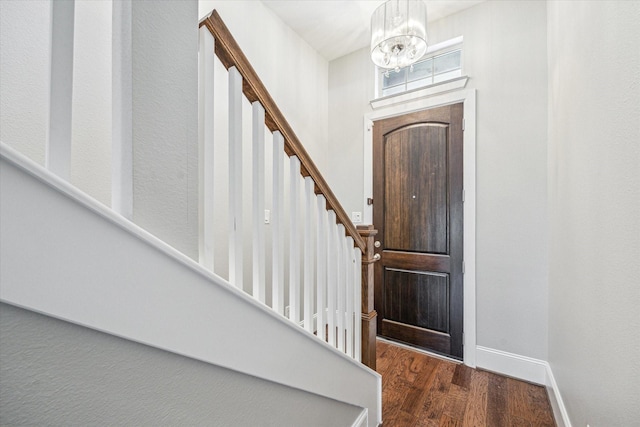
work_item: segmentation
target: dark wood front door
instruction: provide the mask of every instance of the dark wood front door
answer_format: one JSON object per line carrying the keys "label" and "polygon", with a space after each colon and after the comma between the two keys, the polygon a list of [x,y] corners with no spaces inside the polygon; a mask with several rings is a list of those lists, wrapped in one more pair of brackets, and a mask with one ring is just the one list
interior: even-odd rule
{"label": "dark wood front door", "polygon": [[378,313],[378,334],[387,337],[460,359],[463,355],[463,153],[463,104],[453,104],[374,122],[373,154],[374,190],[374,225],[379,233],[377,253],[382,257],[375,267],[375,306]]}

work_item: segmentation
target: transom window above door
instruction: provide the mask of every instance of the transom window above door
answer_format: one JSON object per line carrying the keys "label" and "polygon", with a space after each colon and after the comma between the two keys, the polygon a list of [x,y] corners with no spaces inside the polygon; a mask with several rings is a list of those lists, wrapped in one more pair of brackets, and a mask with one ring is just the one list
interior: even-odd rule
{"label": "transom window above door", "polygon": [[431,46],[427,51],[423,58],[411,66],[402,68],[397,71],[380,69],[376,67],[376,99],[406,92],[457,78],[462,76],[462,36],[441,43]]}

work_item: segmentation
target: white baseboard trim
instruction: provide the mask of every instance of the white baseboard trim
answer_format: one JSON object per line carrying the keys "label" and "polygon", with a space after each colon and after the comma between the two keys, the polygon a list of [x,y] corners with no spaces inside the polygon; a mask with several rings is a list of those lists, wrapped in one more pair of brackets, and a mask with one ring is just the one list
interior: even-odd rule
{"label": "white baseboard trim", "polygon": [[552,371],[551,367],[548,362],[545,362],[546,366],[546,387],[556,423],[558,427],[571,427],[571,422],[567,411],[561,396],[561,394]]}
{"label": "white baseboard trim", "polygon": [[367,408],[363,408],[360,414],[357,419],[356,419],[352,425],[352,427],[366,427],[368,424],[368,410]]}
{"label": "white baseboard trim", "polygon": [[542,385],[546,387],[556,423],[558,427],[571,427],[571,423],[557,384],[550,366],[547,361],[532,358],[485,347],[476,346],[476,363],[478,368],[484,369],[537,384]]}
{"label": "white baseboard trim", "polygon": [[476,363],[477,367],[534,383],[542,385],[546,385],[546,368],[547,362],[542,360],[532,358],[502,351],[480,346],[476,346]]}

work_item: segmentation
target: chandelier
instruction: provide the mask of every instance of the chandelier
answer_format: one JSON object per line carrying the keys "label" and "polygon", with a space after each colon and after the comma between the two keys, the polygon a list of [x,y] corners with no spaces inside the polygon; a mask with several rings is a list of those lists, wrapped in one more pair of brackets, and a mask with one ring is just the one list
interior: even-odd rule
{"label": "chandelier", "polygon": [[425,53],[427,49],[427,16],[425,4],[420,0],[388,0],[374,11],[371,20],[371,59],[377,66],[388,70],[393,69],[397,71],[418,61]]}

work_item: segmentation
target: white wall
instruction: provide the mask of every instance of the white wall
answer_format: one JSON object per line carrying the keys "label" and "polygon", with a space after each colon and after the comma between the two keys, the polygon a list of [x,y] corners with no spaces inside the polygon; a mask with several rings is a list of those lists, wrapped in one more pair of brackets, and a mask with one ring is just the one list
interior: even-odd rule
{"label": "white wall", "polygon": [[27,2],[15,1],[0,1],[0,140],[23,153],[40,164],[45,165],[45,142],[47,136],[50,63],[50,27],[51,13],[49,0]]}
{"label": "white wall", "polygon": [[132,69],[133,149],[133,218],[134,222],[190,257],[198,259],[198,109],[197,54],[198,46],[197,1],[172,0],[159,2],[132,2],[132,49],[133,65]]}
{"label": "white wall", "polygon": [[321,172],[326,175],[327,163],[326,147],[328,137],[327,124],[328,94],[328,63],[260,1],[202,0],[199,3],[199,16],[203,17],[216,9],[256,71],[285,117]]}
{"label": "white wall", "polygon": [[[546,117],[547,97],[546,58],[546,3],[541,1],[489,1],[430,24],[429,33],[430,43],[438,43],[460,35],[464,37],[464,73],[471,77],[466,87],[477,89],[477,277],[477,345],[539,359],[547,359],[547,302]],[[364,201],[361,164],[363,137],[362,117],[371,111],[368,104],[373,92],[373,69],[366,48],[330,63],[330,119],[329,158],[333,159],[328,180],[347,211],[361,211]],[[340,160],[346,151],[351,156]]]}
{"label": "white wall", "polygon": [[636,426],[640,417],[640,365],[638,358],[640,351],[640,213],[640,19],[640,3],[624,1],[555,1],[548,4],[549,54],[549,178],[550,240],[549,359],[573,426]]}
{"label": "white wall", "polygon": [[373,97],[374,91],[374,67],[369,55],[369,47],[329,62],[329,131],[328,156],[331,160],[331,165],[327,178],[328,183],[349,215],[355,211],[363,212],[364,198],[372,195],[365,195],[363,181],[364,165],[361,159],[364,151],[363,115],[372,111],[369,103]]}
{"label": "white wall", "polygon": [[[134,179],[134,221],[191,257],[197,257],[197,185],[197,46],[197,1],[133,2],[132,67],[133,82],[132,105],[133,109]],[[110,205],[111,197],[112,59],[112,6],[110,1],[76,1],[75,8],[73,90],[71,183],[106,205]],[[0,139],[43,165],[48,122],[50,55],[50,1],[9,1],[1,1],[2,17],[1,135]]]}
{"label": "white wall", "polygon": [[[8,0],[0,2],[1,30],[0,60],[2,64],[0,80],[0,139],[39,163],[44,165],[47,129],[49,125],[49,107],[51,5],[49,0],[25,1]],[[75,5],[73,108],[72,113],[72,141],[71,182],[106,205],[110,204],[111,103],[111,1],[77,1]]]}
{"label": "white wall", "polygon": [[[132,40],[133,68],[133,198],[133,221],[191,257],[197,257],[198,240],[197,119],[197,29],[198,12],[196,1],[132,2],[133,28]],[[217,8],[319,169],[324,172],[326,168],[327,120],[327,62],[259,1],[204,1],[199,3],[201,16]],[[71,182],[106,205],[110,205],[111,193],[111,1],[77,1],[76,5]],[[10,0],[2,3],[2,78],[1,139],[38,162],[44,164],[48,108],[50,1],[23,2]]]}

